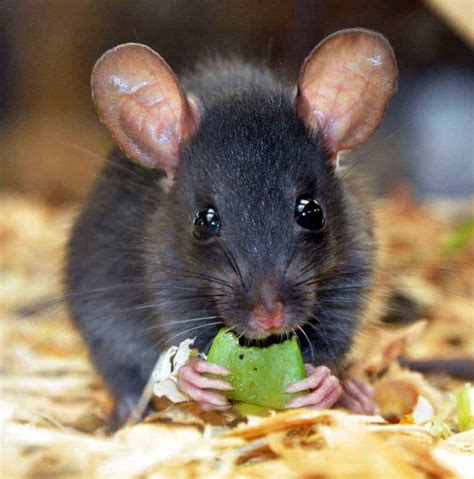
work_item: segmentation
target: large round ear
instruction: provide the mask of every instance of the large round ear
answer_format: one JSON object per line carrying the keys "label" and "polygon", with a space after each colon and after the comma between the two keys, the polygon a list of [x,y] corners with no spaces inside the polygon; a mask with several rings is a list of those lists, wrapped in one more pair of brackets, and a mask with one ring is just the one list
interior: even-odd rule
{"label": "large round ear", "polygon": [[109,50],[97,62],[93,70],[91,81],[92,94],[99,116],[123,151],[133,160],[147,167],[163,168],[171,178],[179,161],[179,143],[194,133],[197,126],[197,112],[185,95],[171,69],[159,55],[149,48],[140,44],[128,43]]}
{"label": "large round ear", "polygon": [[394,53],[388,41],[380,34],[365,29],[349,29],[337,32],[329,36],[316,46],[304,62],[300,73],[296,105],[297,113],[308,127],[322,136],[334,159],[340,151],[352,149],[365,142],[379,125],[390,99],[397,89],[398,72]]}

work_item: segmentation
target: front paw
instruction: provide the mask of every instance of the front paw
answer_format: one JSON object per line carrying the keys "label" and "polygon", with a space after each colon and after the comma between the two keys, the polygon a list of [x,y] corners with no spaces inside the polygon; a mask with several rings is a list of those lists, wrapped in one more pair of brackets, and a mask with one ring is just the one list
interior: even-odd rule
{"label": "front paw", "polygon": [[180,370],[178,374],[178,386],[180,390],[188,395],[199,404],[200,408],[205,411],[216,410],[225,410],[231,407],[227,398],[220,394],[212,390],[228,391],[233,389],[230,383],[224,380],[209,378],[202,374],[209,373],[222,376],[228,375],[229,371],[221,366],[206,361],[200,358],[193,358],[184,365]]}
{"label": "front paw", "polygon": [[330,369],[325,366],[314,367],[307,364],[305,366],[308,376],[304,379],[296,382],[289,385],[286,391],[289,393],[295,393],[309,390],[309,394],[293,398],[288,404],[288,408],[311,407],[309,408],[324,409],[329,408],[335,404],[342,394],[343,390],[339,382],[338,378],[332,375]]}
{"label": "front paw", "polygon": [[357,414],[363,414],[370,415],[379,414],[380,411],[373,397],[373,390],[371,385],[359,379],[347,375],[340,379],[343,390],[343,393],[340,398],[338,405],[346,408]]}

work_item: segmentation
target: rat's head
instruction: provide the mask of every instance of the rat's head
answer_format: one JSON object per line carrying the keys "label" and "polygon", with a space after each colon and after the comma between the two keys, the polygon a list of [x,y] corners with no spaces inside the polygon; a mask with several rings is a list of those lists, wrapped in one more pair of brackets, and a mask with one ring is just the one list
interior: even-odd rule
{"label": "rat's head", "polygon": [[380,122],[389,100],[395,91],[397,71],[392,49],[381,35],[364,30],[346,30],[330,36],[313,50],[302,65],[296,96],[281,88],[254,84],[235,93],[227,92],[221,100],[206,103],[206,99],[187,94],[162,58],[145,46],[130,43],[111,50],[100,59],[93,72],[92,87],[98,111],[119,145],[129,157],[147,167],[164,169],[174,182],[168,197],[175,243],[183,269],[193,272],[195,286],[211,297],[219,316],[227,326],[250,338],[264,338],[273,334],[284,334],[311,324],[316,331],[317,324],[330,319],[324,316],[332,305],[335,322],[351,299],[357,303],[367,283],[371,262],[369,249],[371,245],[366,211],[353,212],[354,204],[337,173],[337,156],[341,151],[353,149],[367,140]]}

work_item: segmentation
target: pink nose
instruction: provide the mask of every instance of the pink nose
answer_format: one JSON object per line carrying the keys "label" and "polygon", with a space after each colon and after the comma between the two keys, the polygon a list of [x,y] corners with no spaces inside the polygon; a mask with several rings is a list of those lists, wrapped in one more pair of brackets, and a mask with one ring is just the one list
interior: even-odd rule
{"label": "pink nose", "polygon": [[259,305],[254,308],[251,313],[251,321],[253,325],[264,330],[268,330],[273,328],[277,328],[281,327],[283,323],[284,313],[284,306],[282,302],[278,301],[273,304],[273,306],[269,311],[264,305]]}

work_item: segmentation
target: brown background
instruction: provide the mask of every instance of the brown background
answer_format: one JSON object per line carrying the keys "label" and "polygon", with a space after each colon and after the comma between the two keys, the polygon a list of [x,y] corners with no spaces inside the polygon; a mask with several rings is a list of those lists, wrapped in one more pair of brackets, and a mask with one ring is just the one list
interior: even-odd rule
{"label": "brown background", "polygon": [[[94,63],[105,50],[119,43],[138,40],[159,51],[177,72],[209,51],[236,52],[248,58],[264,58],[274,66],[294,76],[304,57],[314,45],[326,35],[341,28],[360,26],[380,31],[389,38],[397,54],[400,70],[399,92],[379,133],[358,155],[365,157],[359,167],[372,173],[376,190],[383,193],[400,181],[407,183],[421,196],[427,193],[466,195],[472,192],[473,158],[455,138],[460,134],[458,124],[474,131],[468,105],[472,105],[472,52],[465,41],[424,3],[411,0],[318,0],[273,1],[117,0],[3,0],[0,15],[0,187],[44,197],[55,202],[68,202],[83,198],[96,172],[112,145],[110,138],[97,119],[90,99],[89,76]],[[420,145],[420,137],[437,138],[437,132],[430,130],[433,117],[453,140],[439,155],[434,144]],[[455,170],[469,174],[453,174],[446,187],[440,188],[444,173],[430,180],[432,172],[441,171],[452,163]]]}

